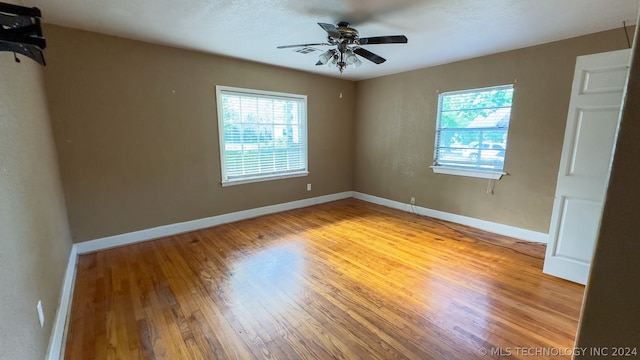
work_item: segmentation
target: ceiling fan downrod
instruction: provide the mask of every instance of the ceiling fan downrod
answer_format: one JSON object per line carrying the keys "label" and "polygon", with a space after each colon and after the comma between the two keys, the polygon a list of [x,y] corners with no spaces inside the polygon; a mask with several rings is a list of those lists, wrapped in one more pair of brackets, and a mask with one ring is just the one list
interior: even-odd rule
{"label": "ceiling fan downrod", "polygon": [[[345,54],[347,47],[346,43],[343,42],[338,44],[338,48],[339,58],[336,59],[338,60],[336,64],[341,74],[343,73],[346,67]],[[338,57],[338,54],[334,56]]]}

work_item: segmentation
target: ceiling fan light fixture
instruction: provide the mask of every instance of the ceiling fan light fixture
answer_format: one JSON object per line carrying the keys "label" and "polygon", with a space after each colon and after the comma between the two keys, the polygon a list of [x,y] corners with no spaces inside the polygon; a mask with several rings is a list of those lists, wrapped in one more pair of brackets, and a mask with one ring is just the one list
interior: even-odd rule
{"label": "ceiling fan light fixture", "polygon": [[335,52],[331,58],[327,63],[327,65],[332,66],[337,64],[339,58]]}
{"label": "ceiling fan light fixture", "polygon": [[324,65],[325,64],[326,64],[332,59],[334,54],[334,50],[332,49],[330,49],[319,56],[319,62]]}
{"label": "ceiling fan light fixture", "polygon": [[348,49],[345,53],[345,61],[346,65],[351,65],[355,67],[359,67],[362,63],[355,53],[350,49]]}

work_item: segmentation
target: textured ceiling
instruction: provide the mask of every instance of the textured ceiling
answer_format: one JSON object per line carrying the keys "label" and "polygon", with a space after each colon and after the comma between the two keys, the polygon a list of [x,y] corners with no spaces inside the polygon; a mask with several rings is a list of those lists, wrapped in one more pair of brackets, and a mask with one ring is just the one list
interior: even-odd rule
{"label": "textured ceiling", "polygon": [[[23,0],[24,5],[40,7],[45,22],[112,35],[222,55],[353,80],[371,78],[524,47],[621,27],[623,22],[635,24],[640,0],[348,0],[244,0]],[[327,34],[316,23],[335,23],[346,20],[357,28],[361,37],[404,34],[409,38],[409,44],[368,45],[364,48],[388,59],[378,66],[363,59],[363,65],[358,68],[348,67],[342,76],[335,67],[315,66],[317,56],[329,48],[319,46],[313,47],[321,51],[305,54],[298,53],[291,49],[275,49],[279,45],[324,42]]]}

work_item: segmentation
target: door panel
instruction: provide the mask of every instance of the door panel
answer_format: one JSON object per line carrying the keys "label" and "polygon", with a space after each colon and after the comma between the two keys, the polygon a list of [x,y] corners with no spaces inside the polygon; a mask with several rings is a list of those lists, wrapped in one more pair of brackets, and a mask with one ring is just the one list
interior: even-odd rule
{"label": "door panel", "polygon": [[590,265],[598,234],[602,211],[619,123],[620,113],[630,57],[630,49],[605,53],[577,57],[572,91],[569,108],[549,234],[550,237],[545,258],[544,272],[552,275],[583,284],[587,282]]}
{"label": "door panel", "polygon": [[575,142],[571,152],[569,161],[570,167],[567,176],[572,176],[588,178],[589,177],[598,177],[604,180],[607,176],[609,172],[610,157],[613,150],[616,131],[618,125],[619,107],[602,107],[594,109],[579,109],[576,129]]}
{"label": "door panel", "polygon": [[593,201],[562,197],[562,217],[566,220],[561,222],[558,231],[558,239],[554,253],[554,256],[586,264],[590,262],[592,255],[592,251],[590,251],[595,245],[602,208],[601,202]]}
{"label": "door panel", "polygon": [[581,75],[581,94],[608,93],[606,92],[614,93],[622,91],[627,77],[628,70],[628,66],[614,66],[610,67],[604,67],[597,69],[592,69],[584,71]]}

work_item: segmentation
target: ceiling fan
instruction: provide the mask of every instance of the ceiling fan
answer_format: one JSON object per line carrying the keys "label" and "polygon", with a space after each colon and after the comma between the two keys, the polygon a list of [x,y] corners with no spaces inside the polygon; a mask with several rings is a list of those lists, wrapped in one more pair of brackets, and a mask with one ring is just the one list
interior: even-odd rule
{"label": "ceiling fan", "polygon": [[319,60],[315,65],[323,65],[327,64],[336,65],[341,73],[344,71],[347,65],[359,66],[361,62],[356,54],[376,64],[381,64],[387,60],[361,47],[361,45],[404,43],[408,42],[407,37],[403,35],[383,36],[360,38],[357,29],[350,27],[350,23],[344,22],[340,22],[336,25],[324,23],[318,23],[328,34],[328,42],[278,46],[279,49],[287,48],[317,46],[334,46],[337,48],[328,50],[319,56]]}

